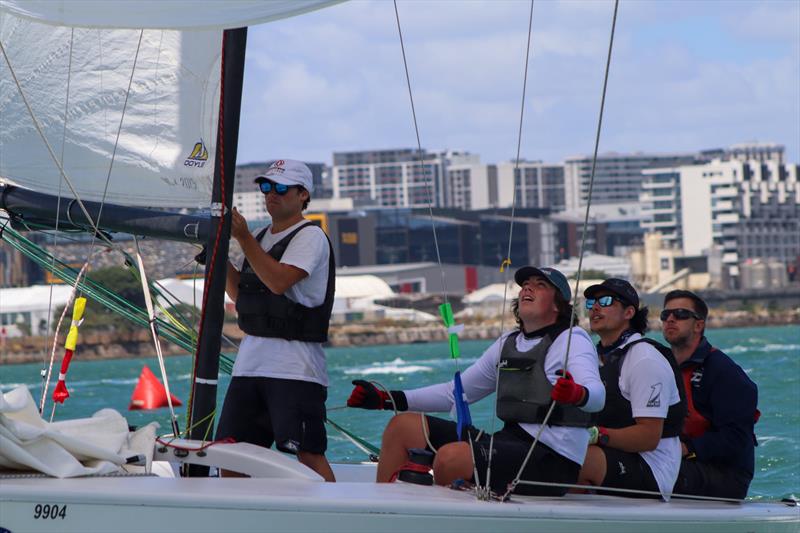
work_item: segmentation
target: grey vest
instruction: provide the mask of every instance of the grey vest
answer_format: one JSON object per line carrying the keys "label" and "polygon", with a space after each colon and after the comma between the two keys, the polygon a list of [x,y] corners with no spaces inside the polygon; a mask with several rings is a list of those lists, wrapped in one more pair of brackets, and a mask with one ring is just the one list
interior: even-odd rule
{"label": "grey vest", "polygon": [[[497,417],[508,423],[542,423],[551,404],[551,391],[553,387],[545,373],[544,363],[547,352],[555,338],[546,334],[535,347],[526,352],[519,352],[516,347],[516,339],[520,332],[518,331],[508,336],[501,350],[497,408]],[[575,406],[557,403],[548,421],[548,425],[561,426],[590,427],[591,415]]]}

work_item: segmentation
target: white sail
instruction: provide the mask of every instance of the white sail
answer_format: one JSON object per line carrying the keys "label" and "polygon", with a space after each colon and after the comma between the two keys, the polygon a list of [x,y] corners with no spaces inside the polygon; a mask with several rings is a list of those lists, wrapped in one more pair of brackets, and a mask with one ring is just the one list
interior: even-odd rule
{"label": "white sail", "polygon": [[0,23],[0,36],[20,86],[15,83],[8,65],[0,62],[0,114],[4,121],[0,134],[0,176],[21,186],[50,194],[71,195],[22,98],[23,93],[57,160],[61,161],[62,139],[64,144],[63,167],[81,199],[135,206],[192,207],[208,206],[213,178],[219,83],[221,31],[180,32],[169,30],[114,30],[53,27],[4,14]]}
{"label": "white sail", "polygon": [[0,0],[0,39],[8,61],[0,56],[0,180],[45,193],[73,197],[61,176],[60,164],[81,199],[142,207],[209,207],[215,160],[220,78],[222,28],[287,17],[332,3],[328,1],[226,2],[153,2],[19,1]]}
{"label": "white sail", "polygon": [[69,27],[137,28],[164,29],[228,29],[254,25],[294,16],[345,1],[343,0],[222,0],[195,2],[179,0],[0,0],[0,9],[12,14],[44,23]]}

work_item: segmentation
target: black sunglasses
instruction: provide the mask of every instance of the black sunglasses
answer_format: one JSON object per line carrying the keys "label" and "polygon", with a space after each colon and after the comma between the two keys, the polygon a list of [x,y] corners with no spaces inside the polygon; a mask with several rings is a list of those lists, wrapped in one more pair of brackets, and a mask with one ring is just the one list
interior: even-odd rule
{"label": "black sunglasses", "polygon": [[282,196],[286,194],[290,188],[303,188],[299,185],[288,185],[277,183],[271,181],[265,180],[259,182],[259,187],[262,193],[266,195],[267,194],[274,191],[278,195]]}
{"label": "black sunglasses", "polygon": [[670,315],[674,316],[676,320],[686,320],[690,318],[694,318],[696,320],[703,320],[703,317],[691,310],[683,308],[676,308],[672,309],[665,309],[661,312],[660,317],[661,321],[665,321],[669,319]]}
{"label": "black sunglasses", "polygon": [[615,300],[625,305],[624,301],[614,296],[610,295],[606,295],[598,298],[586,298],[585,305],[587,310],[591,310],[596,302],[602,307],[610,307]]}

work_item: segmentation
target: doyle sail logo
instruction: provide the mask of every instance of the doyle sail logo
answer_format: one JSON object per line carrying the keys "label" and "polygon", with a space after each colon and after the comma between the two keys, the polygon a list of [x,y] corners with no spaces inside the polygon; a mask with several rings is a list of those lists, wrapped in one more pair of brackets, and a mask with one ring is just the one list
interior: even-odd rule
{"label": "doyle sail logo", "polygon": [[195,144],[189,156],[184,160],[184,166],[202,168],[208,160],[208,152],[201,138],[201,140]]}

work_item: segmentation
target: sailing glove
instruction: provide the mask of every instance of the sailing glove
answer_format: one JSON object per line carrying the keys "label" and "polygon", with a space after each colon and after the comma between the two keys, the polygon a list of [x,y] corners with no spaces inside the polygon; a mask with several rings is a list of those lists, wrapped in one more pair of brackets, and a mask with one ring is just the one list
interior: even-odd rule
{"label": "sailing glove", "polygon": [[560,376],[554,385],[551,394],[551,398],[556,401],[563,404],[568,404],[581,406],[585,404],[588,397],[588,392],[586,388],[576,383],[570,373],[567,371],[564,378],[564,370],[559,370],[555,373]]}
{"label": "sailing glove", "polygon": [[589,443],[590,445],[607,446],[609,442],[609,436],[608,432],[606,428],[601,426],[595,426],[588,428],[588,430],[590,436]]}
{"label": "sailing glove", "polygon": [[391,391],[391,393],[381,390],[371,383],[364,380],[353,380],[354,389],[347,401],[347,406],[365,409],[376,410],[390,409],[394,408],[399,411],[404,411],[408,409],[405,394],[400,391]]}

